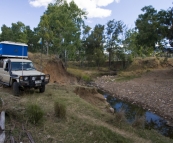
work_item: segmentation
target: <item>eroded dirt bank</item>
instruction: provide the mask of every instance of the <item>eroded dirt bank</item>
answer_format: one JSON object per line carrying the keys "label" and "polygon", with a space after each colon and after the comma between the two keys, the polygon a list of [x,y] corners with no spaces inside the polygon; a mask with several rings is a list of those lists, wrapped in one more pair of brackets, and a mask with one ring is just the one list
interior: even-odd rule
{"label": "eroded dirt bank", "polygon": [[107,91],[117,98],[128,101],[134,104],[141,106],[146,109],[150,110],[155,113],[156,113],[161,116],[170,121],[173,123],[173,68],[167,68],[165,69],[161,69],[153,70],[144,74],[139,78],[136,78],[132,80],[128,81],[116,81],[117,76],[103,76],[95,80],[95,83],[97,87]]}

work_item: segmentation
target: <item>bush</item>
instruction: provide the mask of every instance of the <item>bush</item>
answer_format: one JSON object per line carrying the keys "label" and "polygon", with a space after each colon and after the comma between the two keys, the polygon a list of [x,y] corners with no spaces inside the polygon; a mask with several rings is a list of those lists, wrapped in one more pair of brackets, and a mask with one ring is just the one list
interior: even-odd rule
{"label": "bush", "polygon": [[115,120],[120,123],[123,122],[125,122],[126,121],[125,112],[122,108],[120,111],[116,112],[115,116]]}
{"label": "bush", "polygon": [[43,118],[44,112],[37,104],[29,104],[26,109],[26,114],[28,118],[31,123],[36,124]]}
{"label": "bush", "polygon": [[142,117],[136,116],[134,121],[132,125],[133,127],[138,128],[142,128],[143,129],[145,125],[145,117],[143,115]]}
{"label": "bush", "polygon": [[84,81],[89,82],[91,81],[91,78],[89,76],[85,75],[83,75],[82,78]]}
{"label": "bush", "polygon": [[59,117],[60,118],[65,118],[66,116],[66,106],[64,104],[60,103],[57,101],[54,103],[54,108],[55,116]]}

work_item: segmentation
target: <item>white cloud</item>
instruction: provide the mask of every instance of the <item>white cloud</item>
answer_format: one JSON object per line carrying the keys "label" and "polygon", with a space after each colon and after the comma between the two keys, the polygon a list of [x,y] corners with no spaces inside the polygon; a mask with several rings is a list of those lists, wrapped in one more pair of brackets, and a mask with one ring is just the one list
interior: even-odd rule
{"label": "white cloud", "polygon": [[119,4],[120,0],[115,0],[117,4],[118,2]]}
{"label": "white cloud", "polygon": [[[74,1],[79,7],[80,8],[86,10],[88,13],[87,17],[90,18],[97,18],[95,17],[102,18],[107,17],[111,15],[111,10],[109,9],[104,8],[104,7],[109,5],[110,4],[114,2],[118,3],[121,1],[119,0],[74,0]],[[52,3],[56,0],[29,0],[29,2],[32,6],[36,7],[40,7],[43,6],[48,7],[46,6],[50,3]],[[67,0],[67,2],[71,2],[73,0]]]}
{"label": "white cloud", "polygon": [[86,20],[87,23],[92,23],[94,22],[90,20]]}
{"label": "white cloud", "polygon": [[48,4],[54,2],[54,0],[29,0],[30,5],[31,5],[35,7],[43,7],[41,6],[47,7]]}

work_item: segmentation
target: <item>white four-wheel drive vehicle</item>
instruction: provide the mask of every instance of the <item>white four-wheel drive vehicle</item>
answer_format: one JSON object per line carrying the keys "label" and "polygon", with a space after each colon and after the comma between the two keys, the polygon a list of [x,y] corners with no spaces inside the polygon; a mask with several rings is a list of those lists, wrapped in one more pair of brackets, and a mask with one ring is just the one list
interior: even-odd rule
{"label": "white four-wheel drive vehicle", "polygon": [[32,61],[28,60],[27,57],[27,45],[22,43],[18,43],[5,41],[4,42],[0,42],[0,83],[4,85],[11,86],[12,86],[14,95],[19,95],[20,91],[21,90],[25,90],[25,88],[32,88],[39,89],[39,90],[41,93],[45,91],[45,86],[48,82],[49,83],[50,76],[47,74],[45,74],[36,70],[33,65]]}

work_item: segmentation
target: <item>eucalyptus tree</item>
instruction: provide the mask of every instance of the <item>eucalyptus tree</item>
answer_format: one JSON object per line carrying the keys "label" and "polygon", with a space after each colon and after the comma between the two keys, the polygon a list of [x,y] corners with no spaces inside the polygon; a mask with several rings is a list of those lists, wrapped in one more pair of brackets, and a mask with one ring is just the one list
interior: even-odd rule
{"label": "eucalyptus tree", "polygon": [[85,41],[84,41],[87,61],[90,63],[93,61],[95,62],[99,69],[100,64],[104,62],[100,62],[104,60],[104,46],[105,40],[104,29],[104,25],[98,24],[97,24],[91,32],[89,36],[87,37]]}
{"label": "eucalyptus tree", "polygon": [[129,54],[133,56],[134,57],[135,57],[142,54],[143,53],[140,53],[139,47],[141,47],[137,44],[137,40],[136,39],[138,34],[136,30],[133,28],[134,29],[129,29],[126,31],[125,32],[124,36],[125,34],[125,39],[123,41],[123,46],[125,47],[127,54]]}
{"label": "eucalyptus tree", "polygon": [[141,9],[143,13],[138,16],[138,18],[135,23],[136,24],[136,28],[138,32],[137,39],[138,45],[139,45],[144,48],[145,54],[149,54],[153,51],[155,47],[155,43],[160,42],[164,37],[160,31],[160,22],[158,17],[158,13],[156,9],[155,9],[151,6],[146,6]]}
{"label": "eucalyptus tree", "polygon": [[27,37],[27,33],[25,24],[19,21],[16,23],[12,23],[12,27],[11,28],[13,35],[13,40],[14,42],[18,42],[27,43],[28,41]]}
{"label": "eucalyptus tree", "polygon": [[163,38],[169,39],[170,41],[171,46],[173,47],[173,8],[169,8],[168,10],[160,10],[158,13],[158,20],[160,24],[159,31]]}
{"label": "eucalyptus tree", "polygon": [[27,36],[26,27],[24,23],[18,21],[17,23],[12,23],[11,25],[13,26],[9,27],[5,26],[7,25],[3,25],[1,28],[2,33],[1,34],[1,38],[0,40],[3,41],[9,41],[18,42],[27,43],[28,41]]}
{"label": "eucalyptus tree", "polygon": [[67,55],[71,58],[75,58],[73,57],[76,56],[76,47],[80,46],[80,42],[81,28],[84,23],[84,19],[86,15],[86,12],[82,10],[72,1],[68,3],[64,0],[57,0],[55,4],[49,4],[47,10],[45,11],[43,16],[42,16],[39,24],[38,27],[40,31],[39,33],[42,38],[43,36],[44,41],[43,42],[44,44],[47,43],[47,45],[52,47],[52,51],[56,52],[63,57],[65,57],[64,53],[65,54],[69,54]]}
{"label": "eucalyptus tree", "polygon": [[1,28],[1,35],[0,39],[1,37],[0,41],[12,41],[13,37],[12,34],[13,36],[11,28],[6,26],[5,23]]}
{"label": "eucalyptus tree", "polygon": [[109,54],[109,69],[111,65],[111,61],[113,57],[113,53],[117,51],[120,46],[117,45],[119,45],[121,40],[120,41],[119,35],[123,33],[123,30],[125,27],[124,23],[121,21],[115,21],[114,19],[109,21],[108,20],[106,27],[106,46],[105,46]]}
{"label": "eucalyptus tree", "polygon": [[26,26],[27,40],[28,40],[27,45],[28,43],[28,51],[33,52],[38,52],[40,49],[40,45],[38,45],[38,41],[39,37],[38,32],[38,28],[34,28],[34,30],[32,30],[31,31],[30,26]]}
{"label": "eucalyptus tree", "polygon": [[78,47],[78,60],[81,61],[81,66],[82,66],[85,59],[86,59],[86,55],[85,52],[87,44],[86,45],[86,40],[90,34],[92,28],[91,27],[87,25],[83,25],[82,32],[81,46]]}

